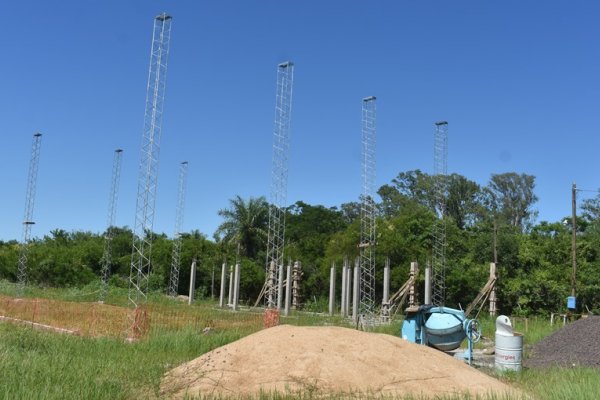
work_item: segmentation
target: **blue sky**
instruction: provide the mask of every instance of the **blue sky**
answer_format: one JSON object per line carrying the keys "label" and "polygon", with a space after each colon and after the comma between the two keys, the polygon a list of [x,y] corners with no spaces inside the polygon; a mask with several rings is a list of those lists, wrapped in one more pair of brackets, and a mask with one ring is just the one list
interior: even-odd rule
{"label": "blue sky", "polygon": [[0,104],[3,117],[0,122],[0,180],[3,186],[0,213],[0,240],[20,239],[27,174],[32,134],[43,133],[33,236],[40,237],[55,228],[101,232],[105,229],[113,149],[124,148],[123,167],[116,222],[120,226],[133,224],[151,32],[153,17],[164,10],[174,16],[161,150],[155,231],[173,234],[179,162],[189,160],[188,188],[183,230],[198,229],[210,237],[220,222],[217,212],[234,196],[259,196],[269,194],[276,64],[289,59],[296,63],[288,193],[288,200],[333,206],[357,199],[360,192],[360,109],[363,96],[378,96],[377,186],[387,183],[403,170],[417,169],[432,172],[433,122],[442,119],[449,121],[449,170],[486,185],[491,173],[514,171],[536,175],[539,219],[555,221],[570,213],[570,184],[593,190],[600,187],[595,163],[600,143],[597,125],[600,60],[600,3],[591,1],[313,1],[162,1],[24,1],[4,3]]}

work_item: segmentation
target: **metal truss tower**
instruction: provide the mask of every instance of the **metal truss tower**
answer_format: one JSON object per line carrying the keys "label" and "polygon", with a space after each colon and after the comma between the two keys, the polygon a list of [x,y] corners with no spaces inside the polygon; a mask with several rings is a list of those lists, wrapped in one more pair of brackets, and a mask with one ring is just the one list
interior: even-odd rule
{"label": "metal truss tower", "polygon": [[433,225],[433,241],[432,264],[433,286],[432,301],[435,306],[442,306],[445,304],[445,288],[446,252],[446,227],[444,218],[446,213],[446,187],[447,161],[448,123],[445,121],[435,122],[434,149],[434,193],[436,218]]}
{"label": "metal truss tower", "polygon": [[168,290],[168,295],[175,297],[178,293],[179,279],[179,274],[181,262],[181,250],[182,242],[181,231],[184,211],[188,161],[183,161],[180,165],[176,211],[174,238],[170,276]]}
{"label": "metal truss tower", "polygon": [[362,99],[362,183],[363,189],[361,205],[361,233],[359,246],[360,252],[360,297],[359,312],[367,326],[372,324],[375,313],[375,258],[374,253],[376,225],[376,214],[374,196],[376,165],[375,156],[376,134],[376,96],[370,96]]}
{"label": "metal truss tower", "polygon": [[276,104],[273,143],[273,153],[271,179],[267,252],[266,274],[267,278],[265,292],[266,304],[267,308],[275,308],[277,304],[278,292],[278,269],[283,267],[284,258],[285,226],[285,212],[287,193],[288,163],[291,120],[294,64],[289,61],[277,65],[277,81]]}
{"label": "metal truss tower", "polygon": [[33,138],[26,191],[25,208],[23,224],[22,240],[20,248],[20,252],[17,271],[17,282],[16,293],[17,297],[22,297],[27,281],[27,264],[30,238],[32,225],[34,225],[33,218],[33,213],[38,173],[42,133],[34,133]]}
{"label": "metal truss tower", "polygon": [[[139,305],[146,302],[149,275],[151,271],[151,254],[152,232],[155,209],[159,154],[167,69],[172,17],[163,13],[154,18],[154,23],[147,88],[145,113],[141,149],[137,194],[135,222],[134,226],[129,291],[129,304],[136,309]],[[136,329],[136,320],[132,318],[131,325],[133,335],[137,334]]]}
{"label": "metal truss tower", "polygon": [[105,235],[103,255],[101,261],[101,272],[102,284],[100,292],[99,301],[103,302],[105,301],[108,289],[108,281],[110,276],[112,261],[112,250],[111,248],[114,235],[114,229],[116,217],[119,184],[120,180],[122,157],[123,149],[116,149],[114,152],[112,170],[112,175],[109,198],[109,202],[107,222],[107,229]]}

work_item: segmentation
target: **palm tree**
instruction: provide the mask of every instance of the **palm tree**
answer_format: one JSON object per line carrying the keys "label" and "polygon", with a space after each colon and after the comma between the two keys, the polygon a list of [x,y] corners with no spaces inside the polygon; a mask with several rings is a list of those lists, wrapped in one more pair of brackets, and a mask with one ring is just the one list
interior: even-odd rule
{"label": "palm tree", "polygon": [[226,209],[220,209],[217,214],[225,219],[218,227],[215,235],[221,237],[224,242],[240,245],[242,253],[247,257],[254,258],[257,254],[259,250],[264,244],[267,236],[268,220],[268,203],[264,197],[255,198],[251,197],[246,201],[238,195],[230,201],[230,207]]}

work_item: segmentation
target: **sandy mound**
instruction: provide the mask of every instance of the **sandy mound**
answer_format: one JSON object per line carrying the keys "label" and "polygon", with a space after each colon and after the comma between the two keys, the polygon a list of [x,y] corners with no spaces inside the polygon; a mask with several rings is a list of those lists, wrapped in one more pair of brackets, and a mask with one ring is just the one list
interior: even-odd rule
{"label": "sandy mound", "polygon": [[498,381],[439,351],[423,346],[413,344],[389,335],[368,333],[340,327],[299,327],[283,325],[261,331],[225,346],[218,348],[172,370],[165,375],[161,384],[161,395],[170,398],[180,399],[186,395],[191,396],[205,395],[246,396],[256,394],[260,391],[294,392],[299,391],[317,391],[321,393],[359,392],[380,395],[411,394],[429,396],[468,392],[474,395],[492,392],[499,394],[514,392],[509,386]]}

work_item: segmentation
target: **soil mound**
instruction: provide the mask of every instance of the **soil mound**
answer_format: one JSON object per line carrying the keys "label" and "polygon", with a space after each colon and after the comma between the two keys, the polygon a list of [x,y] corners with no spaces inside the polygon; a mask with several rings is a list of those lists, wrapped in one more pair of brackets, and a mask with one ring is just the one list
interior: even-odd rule
{"label": "soil mound", "polygon": [[262,392],[298,393],[352,393],[356,395],[385,396],[410,394],[426,397],[440,396],[467,392],[473,395],[516,393],[511,387],[470,367],[463,362],[428,347],[414,344],[390,335],[369,333],[338,327],[300,327],[283,325],[261,331],[214,350],[172,370],[165,375],[161,383],[161,395],[173,399],[203,395],[228,396],[236,397],[257,395]]}
{"label": "soil mound", "polygon": [[600,367],[600,316],[592,316],[578,320],[569,324],[553,334],[545,338],[532,347],[530,356],[523,364],[528,367],[573,366],[583,366]]}

